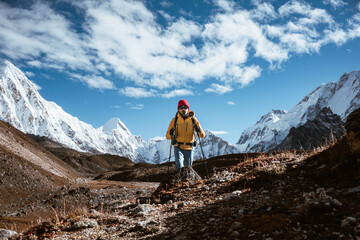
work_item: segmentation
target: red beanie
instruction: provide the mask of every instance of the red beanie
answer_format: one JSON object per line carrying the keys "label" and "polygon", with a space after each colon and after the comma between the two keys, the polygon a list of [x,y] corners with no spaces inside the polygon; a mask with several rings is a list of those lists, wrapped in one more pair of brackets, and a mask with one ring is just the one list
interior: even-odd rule
{"label": "red beanie", "polygon": [[178,104],[178,108],[179,110],[180,106],[185,105],[189,108],[188,109],[190,108],[188,102],[184,99],[183,99],[179,101]]}

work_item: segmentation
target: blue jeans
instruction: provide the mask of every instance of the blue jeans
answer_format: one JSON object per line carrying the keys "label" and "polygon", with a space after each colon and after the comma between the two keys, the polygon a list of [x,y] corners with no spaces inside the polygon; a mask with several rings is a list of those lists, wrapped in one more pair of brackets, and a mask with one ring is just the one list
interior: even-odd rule
{"label": "blue jeans", "polygon": [[175,159],[176,166],[176,170],[180,170],[179,169],[184,167],[185,166],[192,166],[193,160],[193,155],[192,150],[184,150],[178,147],[174,147]]}

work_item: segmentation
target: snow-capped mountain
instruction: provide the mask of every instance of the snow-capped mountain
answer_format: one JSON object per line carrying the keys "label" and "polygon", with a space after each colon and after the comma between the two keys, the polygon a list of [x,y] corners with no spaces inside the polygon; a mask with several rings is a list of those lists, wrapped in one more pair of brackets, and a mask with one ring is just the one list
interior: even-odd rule
{"label": "snow-capped mountain", "polygon": [[[138,149],[138,161],[151,163],[156,164],[167,162],[169,159],[170,141],[163,138],[158,137],[148,141],[144,143],[144,147]],[[201,138],[201,144],[206,158],[215,156],[228,154],[233,153],[238,153],[239,151],[236,146],[229,143],[221,138],[216,136],[208,130],[205,130],[206,137]],[[196,138],[197,145],[194,149],[194,158],[195,160],[203,158],[199,141],[197,137]],[[172,147],[171,157],[171,161],[175,160],[173,148]]]}
{"label": "snow-capped mountain", "polygon": [[343,75],[338,82],[329,82],[318,87],[304,98],[292,109],[288,112],[279,110],[272,110],[261,118],[258,122],[244,131],[237,143],[241,152],[269,151],[279,145],[286,137],[292,127],[297,127],[304,124],[310,120],[314,120],[319,113],[324,108],[329,107],[332,112],[340,116],[343,122],[349,114],[360,106],[360,71],[354,71]]}
{"label": "snow-capped mountain", "polygon": [[242,134],[237,144],[240,146],[240,150],[244,152],[258,151],[268,141],[272,141],[276,142],[276,137],[279,137],[270,127],[276,124],[281,118],[283,116],[287,114],[287,111],[281,110],[271,110],[270,112],[261,117],[261,119],[254,125],[245,130]]}
{"label": "snow-capped mountain", "polygon": [[[127,157],[134,161],[140,162],[159,163],[168,161],[170,146],[170,141],[163,138],[155,138],[145,142],[140,136],[134,136],[120,119],[116,118],[110,119],[101,127],[97,129],[90,125],[67,113],[59,106],[53,102],[45,101],[37,91],[35,86],[21,71],[8,61],[4,61],[0,66],[0,118],[26,133],[47,137],[68,147],[79,151],[95,153],[108,153]],[[203,148],[206,156],[215,156],[221,154],[238,152],[235,146],[230,144],[207,131],[207,136],[203,141]],[[202,155],[198,146],[195,152],[195,159],[200,159]]]}
{"label": "snow-capped mountain", "polygon": [[91,125],[81,121],[67,113],[59,106],[53,102],[47,101],[40,96],[34,85],[21,71],[8,61],[3,62],[0,84],[0,116],[6,121],[25,133],[48,137],[73,149],[80,151],[96,153],[109,153],[129,157],[131,160],[136,158],[135,150],[141,145],[138,138],[132,135],[122,122],[118,119],[111,119],[100,129],[94,129]]}

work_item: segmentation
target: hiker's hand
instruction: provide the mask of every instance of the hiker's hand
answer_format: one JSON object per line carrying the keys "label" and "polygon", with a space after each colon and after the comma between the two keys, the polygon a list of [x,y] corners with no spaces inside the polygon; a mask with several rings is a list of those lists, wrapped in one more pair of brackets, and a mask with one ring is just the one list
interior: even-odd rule
{"label": "hiker's hand", "polygon": [[201,132],[201,131],[200,127],[196,124],[195,123],[194,128],[196,132]]}
{"label": "hiker's hand", "polygon": [[174,127],[170,129],[169,133],[172,137],[174,135],[175,131],[175,127]]}

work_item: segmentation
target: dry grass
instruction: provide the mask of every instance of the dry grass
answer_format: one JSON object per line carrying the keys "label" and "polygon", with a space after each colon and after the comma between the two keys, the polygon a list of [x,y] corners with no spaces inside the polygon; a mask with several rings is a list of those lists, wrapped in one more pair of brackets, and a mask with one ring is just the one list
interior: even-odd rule
{"label": "dry grass", "polygon": [[277,174],[281,174],[285,172],[288,167],[296,167],[300,164],[306,159],[319,153],[335,145],[338,141],[333,137],[332,140],[326,143],[321,146],[316,148],[311,151],[304,151],[288,150],[279,152],[269,153],[263,153],[255,157],[245,157],[244,161],[240,162],[235,166],[226,171],[220,172],[215,173],[213,177],[220,177],[225,174],[229,171],[234,171],[243,173],[248,175],[249,179],[254,178],[254,174],[261,171],[273,173]]}

